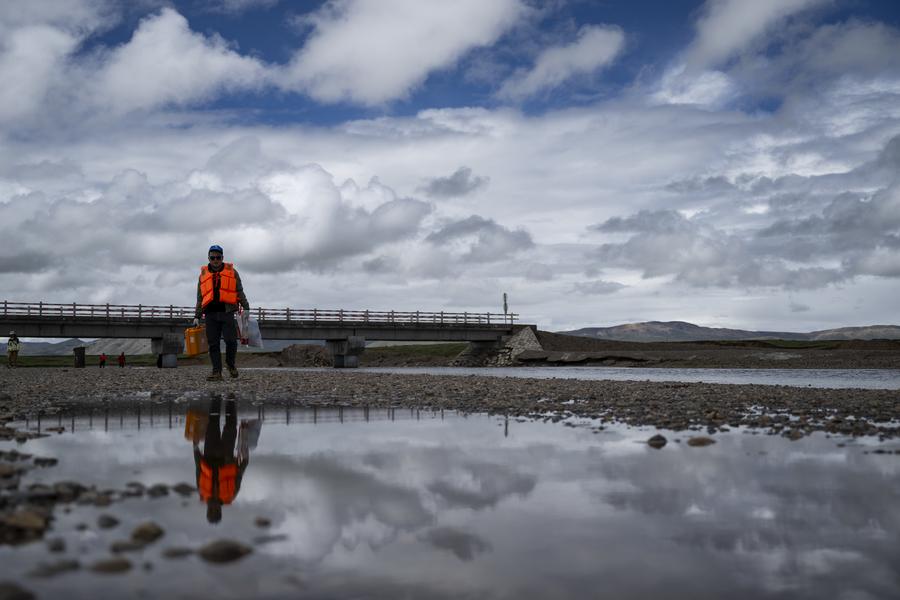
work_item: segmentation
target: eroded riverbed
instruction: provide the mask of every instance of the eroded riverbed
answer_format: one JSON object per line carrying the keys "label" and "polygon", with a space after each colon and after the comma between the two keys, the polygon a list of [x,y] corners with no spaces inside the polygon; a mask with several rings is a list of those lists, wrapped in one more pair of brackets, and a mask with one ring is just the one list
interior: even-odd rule
{"label": "eroded riverbed", "polygon": [[[154,407],[138,404],[50,416],[14,425],[51,435],[22,443],[0,442],[7,463],[27,467],[17,486],[2,493],[45,493],[63,480],[85,486],[70,503],[51,502],[53,518],[41,541],[0,548],[4,578],[42,597],[206,597],[539,598],[636,597],[747,598],[896,597],[900,582],[896,557],[900,551],[900,459],[897,441],[812,434],[796,441],[739,427],[715,434],[711,446],[688,446],[688,439],[706,435],[706,431],[670,431],[610,424],[575,416],[558,422],[403,408],[296,408],[199,394]],[[228,455],[240,474],[239,488],[216,521],[199,490],[198,461]],[[197,552],[218,539],[233,543],[219,548],[231,562],[214,563]],[[151,541],[132,540],[132,531],[147,522],[158,525],[163,535]],[[126,559],[128,568],[117,574],[90,570],[109,559]],[[668,440],[659,450],[645,442],[658,432]],[[58,458],[55,466],[34,466],[34,457]],[[8,461],[12,449],[33,455]]]}

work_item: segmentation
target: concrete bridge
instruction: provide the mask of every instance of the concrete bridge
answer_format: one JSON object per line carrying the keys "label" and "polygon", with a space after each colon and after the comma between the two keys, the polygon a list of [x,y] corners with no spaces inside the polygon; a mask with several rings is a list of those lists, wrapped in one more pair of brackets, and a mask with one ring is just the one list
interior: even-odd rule
{"label": "concrete bridge", "polygon": [[[517,324],[518,315],[493,313],[398,311],[361,311],[281,308],[273,309],[258,307],[249,312],[257,320],[264,339],[299,339],[324,340],[334,358],[334,367],[356,367],[366,341],[464,341],[479,345],[495,345],[522,326]],[[175,357],[184,350],[184,331],[194,317],[194,307],[145,305],[30,303],[3,301],[0,307],[0,336],[11,330],[21,337],[84,338],[151,338],[154,353],[163,355],[163,366],[176,366]]]}

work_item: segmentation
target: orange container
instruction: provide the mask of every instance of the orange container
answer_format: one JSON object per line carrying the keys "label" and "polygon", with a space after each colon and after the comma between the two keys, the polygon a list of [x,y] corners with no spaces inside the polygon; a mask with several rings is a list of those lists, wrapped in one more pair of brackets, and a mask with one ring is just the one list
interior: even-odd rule
{"label": "orange container", "polygon": [[184,435],[185,439],[197,443],[205,436],[208,423],[208,414],[193,410],[189,410],[186,416],[185,423],[185,430]]}
{"label": "orange container", "polygon": [[204,353],[208,351],[208,344],[205,332],[205,327],[201,326],[191,327],[186,329],[184,334],[185,338],[185,354],[188,356],[195,356]]}

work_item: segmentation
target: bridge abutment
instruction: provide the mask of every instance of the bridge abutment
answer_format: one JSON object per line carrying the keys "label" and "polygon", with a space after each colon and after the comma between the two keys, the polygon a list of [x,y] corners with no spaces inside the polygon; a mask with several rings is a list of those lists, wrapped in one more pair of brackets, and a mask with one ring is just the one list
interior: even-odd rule
{"label": "bridge abutment", "polygon": [[326,340],[326,346],[332,355],[334,368],[357,368],[359,365],[359,357],[365,349],[365,338],[361,336],[350,336],[345,339],[330,340]]}
{"label": "bridge abutment", "polygon": [[184,338],[183,334],[166,332],[159,338],[151,338],[151,352],[160,356],[161,358],[158,364],[161,368],[177,368],[177,356],[184,351]]}

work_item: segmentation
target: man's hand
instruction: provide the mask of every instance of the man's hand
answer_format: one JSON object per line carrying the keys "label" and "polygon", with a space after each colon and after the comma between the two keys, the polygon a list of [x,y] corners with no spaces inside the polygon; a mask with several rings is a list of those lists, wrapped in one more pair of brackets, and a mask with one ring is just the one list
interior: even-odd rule
{"label": "man's hand", "polygon": [[193,322],[193,326],[195,327],[199,326],[199,320],[198,318],[194,318],[192,324]]}

